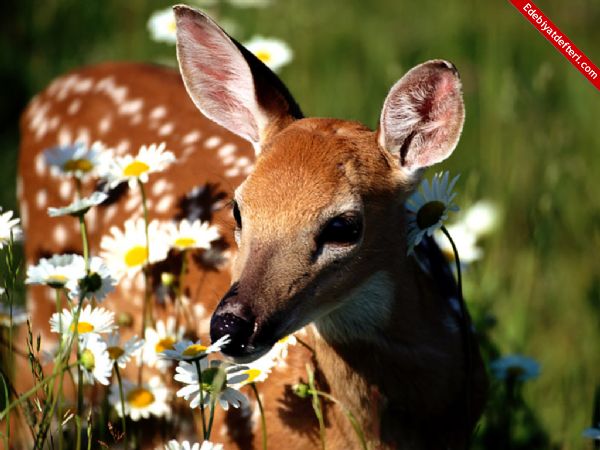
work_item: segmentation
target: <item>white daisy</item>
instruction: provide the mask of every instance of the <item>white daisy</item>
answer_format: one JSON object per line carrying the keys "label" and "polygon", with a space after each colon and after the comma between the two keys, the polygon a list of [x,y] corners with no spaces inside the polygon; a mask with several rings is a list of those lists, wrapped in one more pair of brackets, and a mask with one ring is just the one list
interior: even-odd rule
{"label": "white daisy", "polygon": [[584,437],[600,441],[600,422],[597,427],[590,427],[584,430],[582,434],[583,436]]}
{"label": "white daisy", "polygon": [[165,239],[159,229],[159,223],[154,220],[150,222],[148,229],[148,236],[150,244],[150,253],[146,244],[145,227],[144,219],[129,220],[124,223],[124,232],[115,226],[110,228],[111,235],[103,236],[100,244],[101,250],[100,255],[106,260],[106,264],[113,269],[118,277],[125,276],[131,277],[140,271],[147,261],[154,263],[165,259],[169,249]]}
{"label": "white daisy", "polygon": [[159,355],[166,350],[173,350],[176,342],[181,341],[185,330],[182,324],[176,328],[176,321],[174,317],[168,317],[166,323],[161,320],[157,320],[155,328],[149,327],[145,329],[145,343],[142,351],[138,355],[138,360],[141,357],[145,363],[151,367],[155,367],[162,372],[172,365],[172,361],[163,358]]}
{"label": "white daisy", "polygon": [[407,215],[407,230],[408,252],[410,255],[413,251],[414,247],[418,245],[426,234],[431,236],[435,230],[440,228],[448,217],[449,211],[458,211],[459,207],[452,202],[456,194],[452,191],[459,177],[458,175],[450,181],[448,171],[434,174],[430,187],[428,180],[424,179],[421,184],[419,190],[413,193],[406,203]]}
{"label": "white daisy", "polygon": [[[162,383],[159,377],[155,376],[150,379],[149,382],[140,386],[127,380],[123,380],[123,394],[125,402],[125,414],[129,416],[133,421],[137,421],[142,418],[147,419],[152,415],[156,417],[170,416],[171,409],[168,403],[169,395],[169,391],[166,386]],[[121,399],[119,392],[119,388],[117,384],[113,384],[110,389],[109,400],[110,404],[114,407],[120,417],[122,417]]]}
{"label": "white daisy", "polygon": [[153,40],[158,42],[162,42],[170,44],[176,44],[176,23],[174,14],[172,8],[170,7],[165,9],[156,11],[151,15],[148,21],[148,29]]}
{"label": "white daisy", "polygon": [[131,357],[139,351],[144,344],[144,340],[134,336],[122,345],[120,342],[120,336],[119,332],[112,332],[107,339],[107,350],[113,364],[117,363],[120,368],[125,368],[126,364],[130,361]]}
{"label": "white daisy", "polygon": [[[451,236],[457,248],[461,264],[469,264],[481,258],[483,253],[482,249],[477,246],[477,236],[466,227],[462,221],[458,223],[446,226],[447,230]],[[437,229],[433,236],[445,257],[450,263],[455,261],[454,251],[450,242],[444,234]]]}
{"label": "white daisy", "polygon": [[54,147],[44,151],[44,157],[46,162],[50,167],[52,173],[57,176],[64,175],[72,175],[80,179],[95,172],[100,162],[102,153],[105,149],[104,145],[99,142],[94,142],[89,148],[82,142],[72,144]]}
{"label": "white daisy", "polygon": [[26,311],[23,307],[15,305],[12,306],[12,323],[11,321],[10,306],[0,301],[0,326],[7,327],[19,325],[26,322],[28,318],[28,315]]}
{"label": "white daisy", "polygon": [[189,340],[185,340],[175,343],[172,349],[166,349],[161,352],[159,356],[170,359],[181,361],[189,361],[197,359],[201,359],[212,353],[220,351],[222,347],[230,341],[229,335],[225,335],[214,343],[208,346],[202,345],[200,339],[195,343]]}
{"label": "white daisy", "polygon": [[[115,328],[114,323],[114,313],[104,308],[100,307],[92,309],[91,305],[87,305],[81,310],[77,326],[77,332],[80,337],[87,338],[93,334],[106,333],[110,332]],[[50,319],[51,331],[62,334],[67,331],[72,335],[75,331],[75,311],[71,311],[64,309],[62,313],[54,313]]]}
{"label": "white daisy", "polygon": [[297,338],[292,334],[279,340],[268,353],[272,353],[277,362],[284,363],[287,357],[288,353],[288,346],[297,344]]}
{"label": "white daisy", "polygon": [[265,38],[261,36],[256,36],[243,44],[246,48],[258,58],[262,62],[272,70],[276,71],[285,65],[291,62],[293,55],[291,48],[284,42],[278,39],[272,38]]}
{"label": "white daisy", "polygon": [[10,210],[0,214],[0,249],[4,248],[4,245],[8,244],[11,238],[15,241],[21,239],[22,235],[22,230],[19,225],[20,219],[18,218],[12,218],[14,212]]}
{"label": "white daisy", "polygon": [[83,380],[88,384],[94,384],[94,379],[104,385],[108,385],[112,370],[113,363],[107,350],[107,345],[99,335],[92,334],[83,342],[83,346],[80,350],[80,358],[79,362],[82,369]]}
{"label": "white daisy", "polygon": [[122,182],[128,181],[131,188],[135,187],[138,180],[144,183],[148,181],[148,174],[162,171],[170,164],[175,161],[174,153],[165,150],[167,144],[161,143],[160,145],[152,144],[148,146],[142,146],[135,157],[131,155],[119,156],[104,160],[101,170],[103,178],[106,178],[111,188],[115,187]]}
{"label": "white daisy", "polygon": [[513,379],[519,381],[525,381],[539,376],[540,372],[540,364],[534,359],[526,356],[514,354],[502,357],[491,362],[490,367],[492,373],[497,379],[502,380]]}
{"label": "white daisy", "polygon": [[197,443],[192,444],[188,441],[179,442],[176,440],[170,440],[165,446],[165,450],[223,450],[223,444],[216,444],[209,441],[203,441],[203,444]]}
{"label": "white daisy", "polygon": [[480,237],[488,234],[494,230],[498,223],[499,219],[499,211],[497,206],[493,202],[486,200],[480,200],[465,211],[463,219],[463,222],[466,228],[477,237]]}
{"label": "white daisy", "polygon": [[[245,366],[226,366],[217,360],[209,361],[206,359],[199,360],[202,376],[203,405],[211,405],[211,398],[215,396],[218,403],[224,410],[228,410],[230,406],[237,408],[248,403],[245,396],[229,385],[240,386],[242,382],[248,379],[248,375],[241,372],[248,368]],[[198,375],[195,363],[190,363],[182,360],[177,367],[174,379],[187,385],[176,392],[177,397],[181,397],[190,402],[190,407],[195,408],[199,406],[200,402]]]}
{"label": "white daisy", "polygon": [[280,348],[273,348],[266,354],[254,361],[250,363],[245,364],[245,368],[239,372],[239,373],[248,377],[233,386],[238,389],[247,384],[252,383],[257,383],[266,381],[272,370],[277,365],[277,361],[280,356]]}
{"label": "white daisy", "polygon": [[207,249],[211,247],[211,242],[219,239],[220,235],[216,226],[210,226],[208,222],[201,222],[199,219],[193,222],[183,219],[178,225],[174,223],[169,223],[163,224],[163,230],[168,240],[170,247],[182,250],[192,248],[200,248]]}
{"label": "white daisy", "polygon": [[69,205],[65,207],[48,207],[48,215],[51,217],[56,217],[70,215],[76,217],[83,215],[92,207],[96,206],[105,201],[108,197],[108,195],[102,192],[94,192],[88,197],[77,199]]}
{"label": "white daisy", "polygon": [[76,281],[85,276],[85,261],[82,256],[73,254],[67,254],[65,255],[53,255],[50,259],[43,258],[34,266],[29,266],[27,272],[26,284],[44,284],[54,288],[62,288],[72,281]]}
{"label": "white daisy", "polygon": [[79,299],[82,293],[85,293],[84,298],[92,299],[93,298],[97,301],[102,301],[110,293],[114,291],[117,281],[109,268],[104,262],[101,257],[90,257],[88,273],[82,278],[78,280],[71,280],[65,285],[69,290],[69,297],[72,299]]}

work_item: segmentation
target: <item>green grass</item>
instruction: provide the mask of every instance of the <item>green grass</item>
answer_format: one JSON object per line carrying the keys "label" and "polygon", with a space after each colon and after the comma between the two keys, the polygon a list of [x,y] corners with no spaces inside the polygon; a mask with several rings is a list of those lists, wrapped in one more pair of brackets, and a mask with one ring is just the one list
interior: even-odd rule
{"label": "green grass", "polygon": [[[600,171],[600,94],[507,1],[361,0],[275,0],[268,9],[236,9],[222,5],[219,14],[238,23],[237,37],[244,40],[256,33],[282,38],[295,50],[295,61],[280,73],[307,115],[330,116],[360,120],[375,128],[387,89],[411,66],[428,59],[440,57],[453,61],[462,73],[467,114],[463,137],[453,157],[443,167],[462,173],[459,203],[466,206],[483,196],[499,203],[505,213],[500,229],[486,242],[485,258],[464,275],[470,304],[494,314],[498,322],[489,334],[501,352],[522,352],[536,357],[542,363],[542,376],[524,387],[524,397],[552,444],[566,450],[588,446],[580,432],[591,423],[594,391],[600,383],[600,194],[598,186]],[[17,119],[27,100],[59,74],[80,65],[112,59],[173,61],[174,47],[149,41],[146,29],[148,15],[168,2],[118,1],[88,2],[48,0],[42,4],[24,1],[7,6],[0,19],[3,31],[0,43],[0,80],[7,93],[0,106],[0,206],[15,208],[14,190],[18,140]],[[600,61],[600,3],[592,0],[566,2],[539,0],[538,5],[597,65]]]}

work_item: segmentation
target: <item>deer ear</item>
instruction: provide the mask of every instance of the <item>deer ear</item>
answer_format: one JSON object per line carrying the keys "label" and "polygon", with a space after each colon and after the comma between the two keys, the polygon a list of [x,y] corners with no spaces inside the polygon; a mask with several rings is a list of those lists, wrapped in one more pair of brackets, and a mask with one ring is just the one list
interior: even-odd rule
{"label": "deer ear", "polygon": [[378,133],[379,145],[397,156],[401,166],[412,172],[430,166],[443,160],[452,153],[458,142],[464,121],[464,108],[461,85],[457,70],[451,63],[441,60],[433,60],[422,64],[412,69],[392,87],[384,103]]}
{"label": "deer ear", "polygon": [[205,116],[234,133],[251,142],[258,153],[262,142],[270,135],[286,126],[293,120],[302,117],[300,109],[280,79],[257,58],[232,38],[205,14],[186,6],[179,5],[174,7],[177,30],[177,55],[183,80],[188,93],[195,104]]}

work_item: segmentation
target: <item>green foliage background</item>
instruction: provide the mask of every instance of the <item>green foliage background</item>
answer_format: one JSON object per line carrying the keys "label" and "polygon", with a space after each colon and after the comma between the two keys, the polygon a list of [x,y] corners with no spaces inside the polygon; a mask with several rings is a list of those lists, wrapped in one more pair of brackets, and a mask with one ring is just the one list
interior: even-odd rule
{"label": "green foliage background", "polygon": [[[386,91],[408,69],[424,60],[441,57],[455,62],[463,78],[467,117],[461,143],[444,167],[461,174],[459,204],[466,206],[480,198],[489,198],[502,206],[504,219],[498,231],[485,243],[485,257],[465,274],[467,296],[479,324],[496,323],[485,332],[502,353],[522,352],[537,358],[543,367],[540,378],[524,386],[523,397],[534,419],[524,422],[523,436],[541,431],[543,447],[574,449],[592,445],[581,437],[581,431],[591,424],[594,393],[600,379],[600,94],[507,1],[363,0],[276,0],[266,9],[239,9],[223,3],[216,6],[218,15],[238,25],[231,33],[242,41],[257,33],[286,40],[295,52],[294,61],[280,73],[308,115],[357,119],[375,128]],[[0,106],[0,206],[15,209],[15,176],[18,153],[18,117],[28,100],[58,75],[81,65],[108,60],[163,61],[174,65],[174,47],[150,41],[145,22],[154,10],[169,6],[169,2],[133,0],[78,1],[74,0],[10,1],[0,6],[0,84],[3,96]],[[592,60],[600,64],[600,3],[595,0],[538,0],[538,4]]]}

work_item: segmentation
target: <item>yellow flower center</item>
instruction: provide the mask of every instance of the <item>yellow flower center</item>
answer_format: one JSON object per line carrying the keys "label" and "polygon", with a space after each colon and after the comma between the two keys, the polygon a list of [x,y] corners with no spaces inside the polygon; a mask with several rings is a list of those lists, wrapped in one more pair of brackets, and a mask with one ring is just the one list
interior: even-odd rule
{"label": "yellow flower center", "polygon": [[124,350],[120,347],[116,346],[112,346],[107,348],[107,350],[111,359],[113,360],[117,360],[118,358],[124,354]]}
{"label": "yellow flower center", "polygon": [[167,29],[169,33],[176,33],[176,22],[174,21],[169,21],[167,25]]}
{"label": "yellow flower center", "polygon": [[243,372],[248,375],[248,379],[243,382],[247,383],[251,383],[252,382],[261,375],[262,371],[258,369],[254,368],[252,368],[245,371]]}
{"label": "yellow flower center", "polygon": [[192,357],[200,354],[205,351],[206,351],[207,347],[199,344],[195,344],[188,346],[182,353],[182,355]]}
{"label": "yellow flower center", "polygon": [[128,393],[126,397],[128,403],[132,406],[136,408],[143,408],[148,406],[155,402],[155,396],[147,389],[139,387],[140,388],[135,388]]}
{"label": "yellow flower center", "polygon": [[159,342],[155,345],[155,349],[156,353],[159,353],[164,351],[165,350],[172,350],[174,347],[175,339],[174,339],[170,337],[166,337],[158,341]]}
{"label": "yellow flower center", "polygon": [[255,56],[261,61],[266,64],[267,63],[272,60],[272,56],[271,53],[265,50],[259,50],[255,52]]}
{"label": "yellow flower center", "polygon": [[[83,334],[88,333],[94,331],[94,325],[88,322],[78,322],[77,326],[77,330],[78,334]],[[70,331],[73,332],[75,331],[75,327],[73,323],[70,327]]]}
{"label": "yellow flower center", "polygon": [[51,286],[62,286],[68,281],[68,277],[60,274],[53,274],[46,277],[46,283]]}
{"label": "yellow flower center", "polygon": [[141,265],[147,260],[148,255],[148,251],[146,246],[137,245],[131,248],[126,252],[124,258],[125,264],[129,267],[133,267]]}
{"label": "yellow flower center", "polygon": [[62,168],[66,172],[76,172],[74,171],[89,172],[93,167],[92,162],[86,159],[71,159],[66,161]]}
{"label": "yellow flower center", "polygon": [[440,201],[434,200],[435,201],[430,201],[422,206],[417,213],[416,220],[418,227],[422,230],[426,229],[436,224],[442,217],[445,211],[446,207],[444,203]]}
{"label": "yellow flower center", "polygon": [[180,237],[175,240],[174,244],[176,247],[183,248],[187,248],[191,247],[196,244],[196,240],[192,238],[188,237]]}
{"label": "yellow flower center", "polygon": [[123,168],[123,175],[129,177],[138,177],[149,170],[150,167],[145,163],[137,160],[136,159]]}
{"label": "yellow flower center", "polygon": [[278,341],[279,344],[283,344],[287,342],[289,340],[290,336],[289,334],[288,336],[286,336],[282,338]]}

